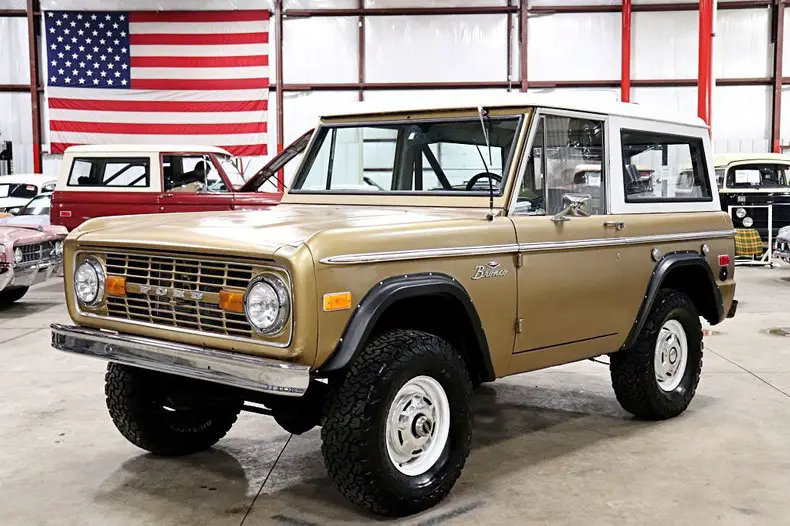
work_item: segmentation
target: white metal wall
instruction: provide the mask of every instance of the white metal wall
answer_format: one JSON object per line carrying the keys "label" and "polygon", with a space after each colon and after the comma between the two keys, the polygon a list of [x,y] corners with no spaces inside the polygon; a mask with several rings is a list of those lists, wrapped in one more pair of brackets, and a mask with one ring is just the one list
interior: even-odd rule
{"label": "white metal wall", "polygon": [[[368,82],[447,81],[507,81],[507,15],[457,15],[449,16],[367,17],[365,35],[365,77]],[[530,16],[528,38],[529,80],[620,80],[620,13],[591,14],[535,14]],[[327,18],[284,20],[284,82],[291,83],[357,82],[357,17]],[[697,11],[634,12],[632,31],[632,79],[695,79],[697,71]],[[715,71],[718,78],[765,77],[771,76],[770,9],[718,10],[716,25]],[[771,90],[769,86],[720,86],[714,89],[712,122],[716,151],[765,151],[770,147]],[[356,91],[304,91],[284,94],[285,144],[303,132],[322,110],[357,100]],[[0,94],[0,137],[14,139],[18,172],[32,169],[31,145],[30,98],[26,93]],[[0,18],[0,83],[28,83],[26,20]],[[633,102],[696,115],[696,87],[631,88]],[[42,0],[42,9],[197,9],[193,0],[133,0],[129,2],[90,0]],[[507,0],[366,0],[365,7],[491,6],[507,4]],[[209,0],[200,3],[199,9],[273,8],[269,0]],[[357,0],[285,0],[285,8],[328,8],[357,7]],[[365,99],[443,97],[449,93],[440,91],[369,91]],[[544,91],[570,91],[582,99],[619,98],[619,89],[539,90]],[[532,0],[529,5],[619,4],[618,0]],[[518,16],[513,16],[512,80],[518,80]],[[271,95],[269,116],[270,152],[276,151],[276,97]],[[790,98],[782,109],[782,144],[790,142]],[[24,8],[25,0],[0,0],[0,8]],[[790,53],[785,54],[784,69],[790,72]],[[275,64],[275,45],[270,45],[271,64]],[[250,169],[262,163],[252,159]],[[54,164],[47,162],[44,169],[52,169]]]}

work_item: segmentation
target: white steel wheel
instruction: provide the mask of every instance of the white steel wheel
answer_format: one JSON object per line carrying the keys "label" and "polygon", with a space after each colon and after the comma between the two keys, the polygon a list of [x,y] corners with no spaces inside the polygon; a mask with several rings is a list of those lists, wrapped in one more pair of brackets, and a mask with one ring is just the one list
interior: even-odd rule
{"label": "white steel wheel", "polygon": [[685,374],[688,361],[688,342],[686,333],[683,326],[678,320],[670,319],[665,322],[660,330],[655,344],[654,365],[656,380],[660,389],[666,392],[672,392],[679,386]]}
{"label": "white steel wheel", "polygon": [[447,443],[450,429],[450,408],[447,396],[441,384],[432,377],[422,375],[411,379],[403,385],[395,396],[388,412],[385,431],[388,456],[397,470],[407,476],[418,476],[428,471],[439,459]]}

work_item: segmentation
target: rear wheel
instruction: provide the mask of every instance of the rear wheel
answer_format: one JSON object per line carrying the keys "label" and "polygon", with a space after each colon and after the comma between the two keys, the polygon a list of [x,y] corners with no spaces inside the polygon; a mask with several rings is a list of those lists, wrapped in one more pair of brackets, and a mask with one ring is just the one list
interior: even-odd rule
{"label": "rear wheel", "polygon": [[613,387],[618,400],[624,409],[641,418],[652,420],[661,420],[679,415],[687,408],[695,394],[702,368],[702,331],[698,313],[693,302],[686,294],[665,288],[659,292],[643,329],[633,347],[611,355],[610,368]]}
{"label": "rear wheel", "polygon": [[139,447],[157,455],[168,456],[186,455],[208,449],[229,431],[240,412],[243,400],[221,386],[199,382],[114,363],[109,363],[106,375],[106,403],[115,426],[127,440]]}
{"label": "rear wheel", "polygon": [[471,383],[464,361],[446,341],[427,333],[408,330],[393,330],[375,339],[355,358],[340,385],[332,388],[322,429],[322,451],[327,469],[341,492],[347,499],[378,514],[394,516],[410,515],[433,506],[447,495],[460,475],[469,452],[472,427],[472,413],[470,409]]}
{"label": "rear wheel", "polygon": [[10,287],[0,291],[0,305],[5,305],[13,303],[17,301],[23,297],[28,291],[30,287]]}

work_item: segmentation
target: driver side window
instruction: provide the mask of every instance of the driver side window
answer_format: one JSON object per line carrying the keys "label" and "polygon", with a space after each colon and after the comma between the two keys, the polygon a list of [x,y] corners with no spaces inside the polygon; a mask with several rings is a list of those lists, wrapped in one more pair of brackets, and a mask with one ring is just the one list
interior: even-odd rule
{"label": "driver side window", "polygon": [[525,175],[519,192],[515,212],[524,215],[555,215],[564,208],[564,195],[587,197],[585,210],[592,215],[605,214],[604,171],[604,127],[602,121],[550,115],[540,117]]}

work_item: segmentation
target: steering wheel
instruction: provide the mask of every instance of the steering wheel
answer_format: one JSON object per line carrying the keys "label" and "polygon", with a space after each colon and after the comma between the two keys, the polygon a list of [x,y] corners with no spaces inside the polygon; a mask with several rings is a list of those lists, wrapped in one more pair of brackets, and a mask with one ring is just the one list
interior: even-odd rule
{"label": "steering wheel", "polygon": [[494,174],[490,172],[482,172],[475,175],[467,182],[466,186],[466,190],[470,191],[479,180],[483,178],[488,178],[499,183],[503,182],[502,181],[502,177],[498,175]]}

